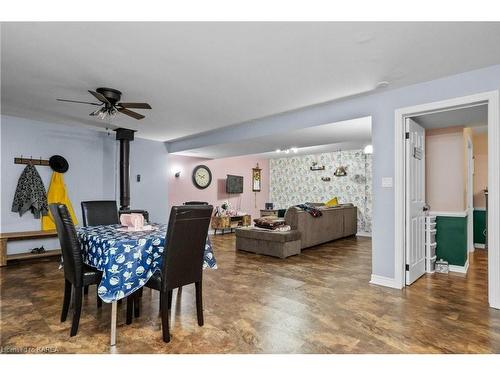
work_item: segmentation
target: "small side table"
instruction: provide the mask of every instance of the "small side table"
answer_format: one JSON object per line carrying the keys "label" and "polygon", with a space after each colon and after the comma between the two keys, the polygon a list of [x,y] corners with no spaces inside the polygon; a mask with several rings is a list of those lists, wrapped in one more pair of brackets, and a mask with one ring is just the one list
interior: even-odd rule
{"label": "small side table", "polygon": [[272,209],[271,210],[267,209],[261,209],[260,212],[260,217],[271,216],[278,216],[278,210]]}
{"label": "small side table", "polygon": [[235,228],[242,227],[247,227],[251,225],[251,215],[241,215],[239,216],[213,216],[211,222],[211,226],[214,231],[214,234],[217,234],[217,230],[220,230],[223,235],[225,230],[225,229],[229,229],[231,234]]}

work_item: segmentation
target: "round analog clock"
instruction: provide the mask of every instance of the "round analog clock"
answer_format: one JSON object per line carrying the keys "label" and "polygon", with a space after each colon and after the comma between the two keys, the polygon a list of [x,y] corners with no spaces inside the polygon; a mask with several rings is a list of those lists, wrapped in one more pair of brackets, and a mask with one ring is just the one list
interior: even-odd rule
{"label": "round analog clock", "polygon": [[192,176],[192,180],[194,185],[199,189],[203,189],[207,188],[210,184],[212,180],[212,175],[210,170],[207,166],[203,165],[199,165],[194,168]]}

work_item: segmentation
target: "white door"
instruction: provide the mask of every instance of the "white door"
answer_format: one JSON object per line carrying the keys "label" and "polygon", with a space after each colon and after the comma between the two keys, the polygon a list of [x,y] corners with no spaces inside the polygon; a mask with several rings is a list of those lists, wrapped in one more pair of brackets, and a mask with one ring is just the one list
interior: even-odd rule
{"label": "white door", "polygon": [[425,176],[425,129],[419,125],[412,119],[406,119],[406,284],[410,285],[425,273]]}

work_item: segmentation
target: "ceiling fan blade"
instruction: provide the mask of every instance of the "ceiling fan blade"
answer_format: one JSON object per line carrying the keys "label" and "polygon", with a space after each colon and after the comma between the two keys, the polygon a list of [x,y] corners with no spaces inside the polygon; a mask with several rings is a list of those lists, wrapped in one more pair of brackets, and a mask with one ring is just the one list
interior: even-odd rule
{"label": "ceiling fan blade", "polygon": [[100,101],[103,103],[110,105],[112,105],[111,104],[105,96],[97,92],[90,90],[87,91],[90,93]]}
{"label": "ceiling fan blade", "polygon": [[129,102],[127,103],[120,103],[116,104],[124,108],[130,108],[147,109],[152,109],[152,107],[147,103],[141,103]]}
{"label": "ceiling fan blade", "polygon": [[138,120],[140,120],[146,117],[136,112],[129,110],[125,108],[117,108],[117,109],[119,112],[134,118]]}
{"label": "ceiling fan blade", "polygon": [[77,101],[73,100],[59,99],[58,97],[57,101],[68,102],[77,103],[93,105],[97,106],[101,106],[103,104],[101,103],[95,103],[91,102]]}

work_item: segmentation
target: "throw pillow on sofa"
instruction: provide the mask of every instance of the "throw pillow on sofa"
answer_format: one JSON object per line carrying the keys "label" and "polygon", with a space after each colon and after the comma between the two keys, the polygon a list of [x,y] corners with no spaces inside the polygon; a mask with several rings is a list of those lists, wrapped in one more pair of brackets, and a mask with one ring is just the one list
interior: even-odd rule
{"label": "throw pillow on sofa", "polygon": [[338,199],[339,198],[335,197],[333,198],[327,202],[326,201],[325,206],[330,207],[335,207],[339,205],[338,200]]}

